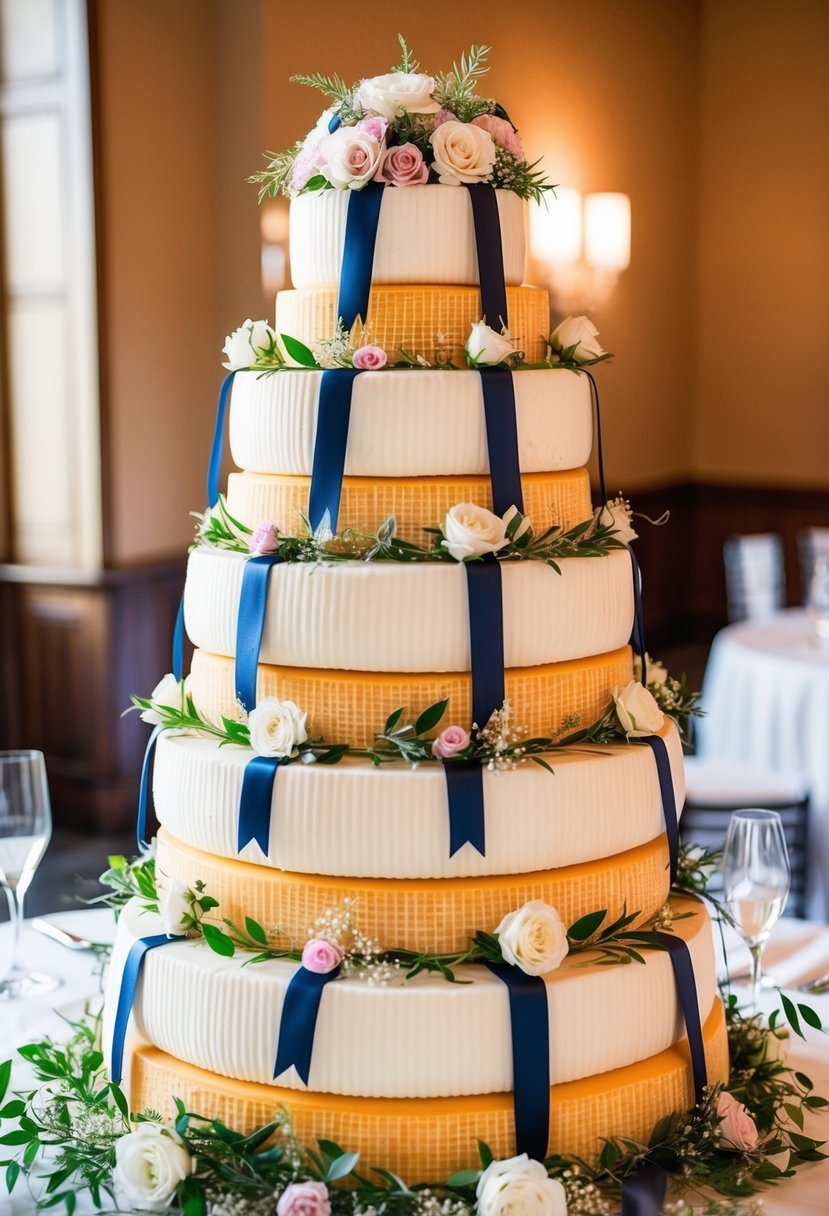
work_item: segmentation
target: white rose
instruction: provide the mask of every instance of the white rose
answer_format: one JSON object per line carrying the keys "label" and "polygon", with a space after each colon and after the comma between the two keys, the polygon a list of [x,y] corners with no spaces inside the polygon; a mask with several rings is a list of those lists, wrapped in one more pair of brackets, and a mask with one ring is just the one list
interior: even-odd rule
{"label": "white rose", "polygon": [[[668,670],[664,665],[650,657],[646,651],[645,658],[647,685],[664,685],[668,677]],[[636,655],[633,662],[634,677],[641,682],[642,672],[642,661],[640,656]]]}
{"label": "white rose", "polygon": [[179,879],[165,876],[160,884],[159,912],[161,917],[165,934],[170,937],[185,934],[192,925],[194,912],[191,902],[187,897],[187,888]]}
{"label": "white rose", "polygon": [[476,1192],[478,1216],[567,1216],[566,1192],[561,1182],[549,1177],[543,1163],[529,1158],[526,1153],[500,1161],[493,1161],[481,1175]]}
{"label": "white rose", "polygon": [[577,363],[583,363],[601,356],[605,353],[597,340],[598,331],[592,322],[585,316],[567,318],[559,324],[550,336],[550,345],[556,350],[560,352],[571,347],[575,347],[571,357]]}
{"label": "white rose", "polygon": [[252,321],[249,317],[242,325],[226,338],[223,348],[226,360],[223,365],[227,370],[234,371],[251,367],[263,362],[273,362],[276,349],[276,336],[274,331],[265,320]]}
{"label": "white rose", "polygon": [[[153,691],[149,699],[161,706],[182,710],[184,693],[183,682],[178,680],[172,673],[167,673]],[[154,710],[143,710],[140,715],[142,720],[153,725],[163,725],[164,720],[161,714]]]}
{"label": "white rose", "polygon": [[472,326],[470,334],[465,345],[468,361],[472,366],[491,365],[498,364],[506,360],[515,353],[515,347],[507,334],[498,333],[482,320]]}
{"label": "white rose", "polygon": [[614,689],[612,694],[619,723],[628,738],[652,735],[660,730],[664,721],[664,716],[652,694],[640,682],[630,681],[622,690]]}
{"label": "white rose", "polygon": [[295,703],[289,700],[281,701],[273,696],[261,701],[250,713],[248,720],[251,744],[254,750],[260,755],[281,758],[289,756],[296,745],[308,739],[306,727],[307,713],[301,712]]}
{"label": "white rose", "polygon": [[506,526],[503,520],[489,510],[471,503],[459,503],[450,508],[444,520],[442,544],[456,561],[461,561],[466,558],[497,552],[507,544]]}
{"label": "white rose", "polygon": [[436,84],[432,77],[418,73],[395,72],[362,80],[353,98],[357,107],[380,115],[391,121],[406,113],[436,113],[440,105],[431,98]]}
{"label": "white rose", "polygon": [[319,145],[318,154],[320,162],[320,171],[336,189],[359,189],[372,179],[379,165],[384,146],[370,133],[353,127],[341,127],[324,137]]}
{"label": "white rose", "polygon": [[541,900],[531,900],[519,909],[505,916],[495,931],[503,957],[507,963],[518,967],[528,975],[543,975],[558,968],[569,950],[566,931],[557,910]]}
{"label": "white rose", "polygon": [[195,1162],[173,1128],[153,1123],[141,1123],[135,1131],[123,1135],[115,1144],[116,1163],[113,1175],[114,1186],[120,1207],[130,1210],[135,1209],[148,1212],[163,1212],[169,1207],[178,1184],[195,1170]]}
{"label": "white rose", "polygon": [[491,135],[480,127],[451,120],[438,126],[429,138],[433,149],[434,167],[442,184],[453,185],[490,180],[495,159],[496,147]]}
{"label": "white rose", "polygon": [[608,501],[603,508],[600,521],[603,525],[612,527],[615,531],[615,539],[627,544],[638,536],[632,525],[632,518],[633,514],[629,503],[620,496],[615,499]]}

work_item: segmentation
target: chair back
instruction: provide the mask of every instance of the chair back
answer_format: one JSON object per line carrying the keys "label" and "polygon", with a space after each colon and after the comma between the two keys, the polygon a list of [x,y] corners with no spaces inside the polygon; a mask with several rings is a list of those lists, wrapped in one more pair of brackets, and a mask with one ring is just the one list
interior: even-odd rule
{"label": "chair back", "polygon": [[758,619],[769,616],[783,606],[785,586],[782,538],[773,532],[729,537],[724,544],[724,556],[729,620],[733,622],[748,619]]}
{"label": "chair back", "polygon": [[829,528],[823,527],[811,527],[799,531],[797,537],[797,546],[801,580],[802,596],[802,602],[805,606],[809,601],[811,582],[816,561],[821,558],[829,562]]}

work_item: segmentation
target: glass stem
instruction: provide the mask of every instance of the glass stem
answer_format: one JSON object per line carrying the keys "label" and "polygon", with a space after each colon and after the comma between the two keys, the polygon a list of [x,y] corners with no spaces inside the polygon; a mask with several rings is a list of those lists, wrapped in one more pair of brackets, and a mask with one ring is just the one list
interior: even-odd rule
{"label": "glass stem", "polygon": [[9,911],[12,941],[10,955],[10,964],[7,974],[11,975],[15,969],[17,962],[22,921],[22,907],[17,898],[14,889],[7,885],[3,884],[8,904]]}
{"label": "glass stem", "polygon": [[763,949],[765,943],[759,943],[749,946],[751,957],[752,984],[751,999],[751,1012],[755,1013],[759,1012],[760,1004],[761,982],[761,964]]}

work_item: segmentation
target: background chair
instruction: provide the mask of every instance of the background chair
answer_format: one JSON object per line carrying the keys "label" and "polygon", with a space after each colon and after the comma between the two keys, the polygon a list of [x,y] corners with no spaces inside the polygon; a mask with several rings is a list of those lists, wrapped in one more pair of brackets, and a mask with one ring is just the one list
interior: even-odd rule
{"label": "background chair", "polygon": [[797,535],[797,545],[801,579],[802,597],[802,603],[807,605],[809,598],[810,586],[816,560],[821,559],[829,561],[829,528],[821,527],[812,527],[801,530]]}
{"label": "background chair", "polygon": [[[686,801],[680,824],[681,837],[687,843],[717,850],[723,847],[731,815],[736,810],[755,808],[774,810],[780,813],[791,865],[791,885],[784,916],[805,917],[809,803],[809,795],[804,780],[797,774],[758,771],[755,766],[704,760],[692,756],[686,758]],[[714,874],[711,883],[712,894],[722,889],[720,875]]]}
{"label": "background chair", "polygon": [[775,533],[757,533],[759,534],[731,536],[724,543],[724,556],[729,620],[733,622],[748,619],[756,619],[771,615],[783,606],[785,587],[782,538]]}

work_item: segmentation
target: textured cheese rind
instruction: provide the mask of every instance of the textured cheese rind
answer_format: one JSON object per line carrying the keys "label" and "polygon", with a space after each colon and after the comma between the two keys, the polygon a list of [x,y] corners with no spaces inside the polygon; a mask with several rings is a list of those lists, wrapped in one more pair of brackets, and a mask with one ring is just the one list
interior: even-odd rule
{"label": "textured cheese rind", "polygon": [[[379,284],[434,283],[478,285],[479,275],[471,201],[467,189],[430,184],[383,189],[372,267],[372,281]],[[347,213],[351,195],[349,191],[330,190],[297,196],[290,205],[290,245],[291,277],[295,288],[331,287],[340,283]],[[525,266],[525,223],[526,203],[510,190],[495,190],[500,223],[505,283],[521,284]]]}
{"label": "textured cheese rind", "polygon": [[278,925],[295,941],[306,940],[309,928],[326,910],[339,907],[346,898],[357,901],[360,931],[385,946],[440,953],[464,950],[476,930],[494,931],[505,915],[533,899],[541,899],[557,908],[566,926],[590,912],[605,908],[613,919],[625,910],[637,916],[637,923],[648,919],[663,905],[669,890],[668,851],[665,835],[623,854],[563,868],[516,875],[432,879],[397,879],[314,875],[285,872],[246,861],[223,858],[192,848],[161,828],[157,838],[157,872],[191,887],[203,881],[209,894],[219,901],[220,915],[241,924],[247,914],[263,925]]}
{"label": "textured cheese rind", "polygon": [[[488,475],[406,478],[343,477],[336,529],[341,532],[347,528],[372,536],[390,515],[396,518],[396,536],[420,545],[428,544],[432,535],[424,530],[441,524],[450,508],[461,501],[492,509],[492,481]],[[254,530],[263,520],[273,523],[280,532],[292,535],[305,533],[311,478],[301,475],[229,474],[227,504],[232,516]],[[523,507],[539,533],[553,524],[569,529],[592,515],[590,484],[587,468],[553,473],[529,473],[522,475]]]}
{"label": "textured cheese rind", "polygon": [[[284,563],[272,567],[259,662],[300,667],[415,673],[471,670],[467,567],[457,562],[404,563],[351,561],[326,564]],[[542,561],[501,562],[504,656],[506,667],[527,667],[602,654],[628,642],[633,622],[633,584],[629,551],[617,549],[605,557],[561,559],[560,573]],[[184,598],[186,631],[195,646],[216,654],[235,655],[238,615],[246,556],[202,547],[190,554]]]}
{"label": "textured cheese rind", "polygon": [[[480,1169],[478,1140],[485,1142],[498,1160],[516,1154],[513,1097],[508,1093],[440,1099],[363,1099],[303,1092],[231,1080],[184,1063],[152,1047],[133,1044],[127,1048],[125,1076],[132,1110],[156,1109],[169,1118],[175,1118],[174,1094],[189,1107],[247,1134],[268,1121],[283,1104],[289,1111],[294,1135],[306,1145],[325,1137],[398,1174],[409,1183],[444,1180],[460,1168]],[[655,1125],[663,1116],[693,1107],[694,1093],[687,1042],[683,1041],[662,1053],[624,1068],[556,1086],[551,1089],[548,1153],[574,1154],[595,1163],[606,1137],[622,1136],[646,1144]],[[709,1084],[728,1079],[728,1037],[722,1006],[717,999],[702,1029]]]}
{"label": "textured cheese rind", "polygon": [[[250,750],[182,736],[162,735],[157,742],[153,781],[155,811],[159,821],[177,838],[205,852],[231,858],[239,857],[283,870],[335,875],[398,878],[435,878],[517,873],[568,866],[620,853],[656,838],[665,828],[655,757],[648,747],[626,744],[547,755],[555,775],[530,761],[507,773],[483,772],[486,855],[467,844],[450,857],[446,781],[441,764],[423,764],[415,771],[401,762],[374,768],[367,760],[347,758],[335,766],[293,763],[279,769],[274,786],[269,848],[265,855],[255,841],[237,853],[237,829],[243,774],[252,754]],[[676,726],[667,719],[661,733],[669,752],[677,808],[684,804],[682,749]]]}
{"label": "textured cheese rind", "polygon": [[[292,700],[308,714],[308,729],[312,736],[357,747],[372,747],[390,714],[403,707],[410,722],[429,706],[445,698],[449,703],[444,720],[470,728],[472,717],[470,673],[394,673],[304,668],[260,664],[257,673],[257,700],[270,696]],[[528,737],[551,737],[563,728],[566,732],[592,724],[607,711],[613,689],[625,686],[634,676],[631,647],[627,646],[595,657],[505,671],[505,694],[511,705],[513,726],[525,728]],[[187,685],[198,710],[211,721],[221,724],[221,717],[239,717],[234,660],[196,648]]]}
{"label": "textured cheese rind", "polygon": [[[509,1092],[513,1086],[509,1001],[506,985],[481,965],[457,969],[465,984],[451,984],[439,976],[423,973],[402,984],[371,985],[360,979],[336,980],[325,987],[316,1023],[308,1084],[309,1091],[365,1097],[421,1098]],[[278,959],[245,967],[246,954],[224,959],[192,939],[151,951],[144,962],[142,982],[133,1010],[138,1032],[146,1041],[191,1064],[235,1079],[306,1089],[293,1067],[273,1078],[275,1050],[287,986],[299,970],[299,963]],[[685,1031],[668,951],[649,951],[639,966],[590,966],[583,955],[573,955],[545,978],[549,1033],[548,1063],[551,1086],[636,1063],[671,1047]],[[689,918],[674,923],[674,933],[687,942],[695,973],[700,1019],[705,1022],[717,994],[711,924],[701,902],[679,898],[675,909]],[[114,1006],[128,952],[139,937],[164,932],[160,916],[145,913],[143,902],[135,900],[122,912],[112,959],[109,1008]]]}
{"label": "textured cheese rind", "polygon": [[[465,345],[473,325],[481,319],[482,307],[479,289],[473,287],[410,284],[405,286],[374,285],[371,290],[365,327],[356,326],[353,336],[356,345],[368,341],[383,348],[391,360],[399,359],[402,350],[410,357],[419,355],[435,363],[438,334],[444,337],[440,354],[460,367],[466,367]],[[297,339],[311,347],[320,340],[331,337],[336,332],[338,295],[336,288],[279,291],[276,300],[276,331]],[[523,352],[527,363],[538,363],[546,358],[549,329],[549,305],[546,290],[529,286],[507,287],[508,327],[517,351]]]}
{"label": "textured cheese rind", "polygon": [[[449,372],[423,369],[367,372],[356,377],[352,393],[345,476],[413,477],[488,474],[489,467],[480,373],[470,370]],[[311,475],[322,370],[284,371],[266,377],[254,372],[238,372],[232,390],[229,426],[230,451],[236,466],[249,472]],[[520,468],[527,473],[580,468],[589,461],[593,434],[590,386],[587,376],[550,369],[519,371],[513,375]]]}

